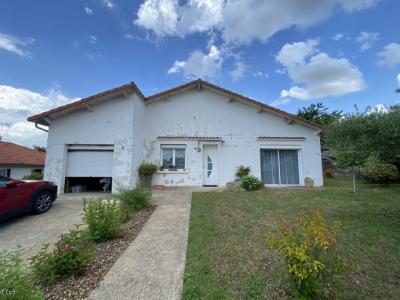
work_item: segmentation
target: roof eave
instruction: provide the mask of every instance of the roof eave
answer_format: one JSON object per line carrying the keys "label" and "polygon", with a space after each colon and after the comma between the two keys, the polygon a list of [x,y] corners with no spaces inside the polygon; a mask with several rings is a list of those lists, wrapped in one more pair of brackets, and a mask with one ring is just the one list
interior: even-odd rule
{"label": "roof eave", "polygon": [[93,102],[101,100],[102,98],[109,97],[111,98],[115,95],[122,94],[127,91],[130,90],[137,93],[138,97],[145,101],[145,97],[141,91],[138,88],[134,82],[129,82],[131,83],[125,85],[96,94],[62,106],[50,110],[39,114],[28,117],[27,120],[36,124],[44,125],[45,126],[49,126],[52,120],[52,117],[69,113],[86,107]]}
{"label": "roof eave", "polygon": [[189,89],[195,88],[200,89],[206,87],[220,92],[231,97],[235,100],[246,104],[251,105],[257,108],[276,115],[285,119],[288,119],[296,123],[300,123],[304,126],[314,129],[318,131],[322,131],[322,127],[318,124],[314,122],[306,120],[302,118],[297,116],[278,109],[258,101],[228,90],[218,86],[210,83],[201,79],[198,79],[182,85],[147,97],[145,103],[150,104],[158,100],[166,98],[173,94],[182,92]]}

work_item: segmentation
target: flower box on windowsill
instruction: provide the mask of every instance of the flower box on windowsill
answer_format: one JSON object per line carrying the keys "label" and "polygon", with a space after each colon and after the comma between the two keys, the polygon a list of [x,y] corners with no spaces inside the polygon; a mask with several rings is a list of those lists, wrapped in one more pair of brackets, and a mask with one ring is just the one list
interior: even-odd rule
{"label": "flower box on windowsill", "polygon": [[188,171],[185,167],[184,169],[170,168],[167,169],[167,168],[160,167],[160,170],[156,172],[159,174],[183,174],[188,173]]}

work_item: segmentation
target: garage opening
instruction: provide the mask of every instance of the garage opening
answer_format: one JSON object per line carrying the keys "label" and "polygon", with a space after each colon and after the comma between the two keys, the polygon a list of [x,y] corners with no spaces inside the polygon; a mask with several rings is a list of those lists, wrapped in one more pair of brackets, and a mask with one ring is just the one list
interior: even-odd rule
{"label": "garage opening", "polygon": [[70,146],[68,150],[65,183],[65,193],[74,192],[111,192],[112,186],[113,146],[102,146],[94,147],[88,146],[83,149],[77,149],[77,146]]}

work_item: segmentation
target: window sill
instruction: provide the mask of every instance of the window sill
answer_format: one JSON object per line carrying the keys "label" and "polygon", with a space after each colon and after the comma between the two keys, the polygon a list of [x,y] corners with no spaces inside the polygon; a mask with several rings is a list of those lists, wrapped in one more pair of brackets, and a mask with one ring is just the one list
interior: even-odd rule
{"label": "window sill", "polygon": [[160,174],[185,174],[189,173],[189,171],[187,170],[180,169],[182,170],[158,170],[157,173]]}

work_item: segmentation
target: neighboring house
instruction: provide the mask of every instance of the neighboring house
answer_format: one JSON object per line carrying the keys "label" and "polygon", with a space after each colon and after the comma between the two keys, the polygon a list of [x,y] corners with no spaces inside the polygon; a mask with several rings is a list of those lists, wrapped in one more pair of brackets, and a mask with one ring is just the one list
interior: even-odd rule
{"label": "neighboring house", "polygon": [[59,192],[70,191],[73,185],[83,185],[89,189],[99,189],[98,181],[105,177],[112,178],[114,193],[119,186],[134,186],[138,181],[137,167],[144,162],[153,162],[160,168],[153,178],[152,185],[181,186],[221,186],[235,179],[235,170],[240,165],[250,166],[252,174],[262,179],[265,184],[273,186],[304,186],[304,177],[313,178],[315,186],[323,186],[320,144],[320,136],[321,128],[316,124],[199,79],[163,92],[147,97],[143,95],[134,83],[125,85],[28,118],[38,126],[43,125],[49,127],[45,173],[45,179],[53,181],[59,186]]}
{"label": "neighboring house", "polygon": [[4,176],[9,177],[15,179],[22,179],[25,175],[29,175],[33,173],[42,173],[43,171],[45,160],[45,153],[28,148],[23,146],[8,142],[0,141],[0,176]]}

